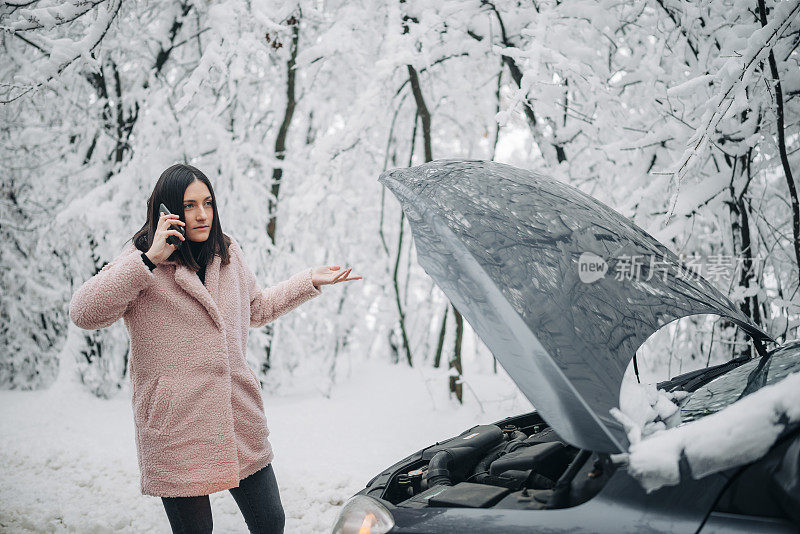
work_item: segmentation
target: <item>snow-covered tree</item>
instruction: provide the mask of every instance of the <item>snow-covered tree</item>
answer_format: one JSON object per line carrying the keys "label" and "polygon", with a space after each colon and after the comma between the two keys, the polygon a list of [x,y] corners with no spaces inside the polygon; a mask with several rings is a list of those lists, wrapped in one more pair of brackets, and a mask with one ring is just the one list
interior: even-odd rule
{"label": "snow-covered tree", "polygon": [[[800,24],[797,2],[755,0],[618,2],[608,0],[466,1],[227,0],[220,3],[14,0],[0,7],[3,55],[0,71],[2,192],[2,267],[0,380],[8,387],[40,387],[55,378],[58,357],[74,360],[83,383],[98,395],[110,395],[126,378],[127,350],[120,324],[101,332],[77,331],[65,315],[70,293],[114,257],[144,221],[146,199],[162,170],[179,160],[202,168],[213,182],[224,231],[237,237],[262,286],[275,283],[304,266],[335,262],[354,267],[364,280],[330,288],[328,294],[250,335],[250,354],[267,388],[293,387],[307,381],[328,395],[338,378],[367,358],[382,358],[413,366],[451,362],[465,381],[472,370],[490,371],[494,362],[485,347],[461,351],[475,336],[417,263],[410,232],[395,200],[375,181],[382,170],[450,157],[494,159],[554,175],[611,205],[680,254],[732,259],[741,269],[718,284],[751,318],[782,339],[797,337],[800,322],[797,178],[800,77],[797,46]],[[669,338],[650,363],[657,368],[677,356],[704,364],[750,350],[725,322],[691,318],[663,331]]]}

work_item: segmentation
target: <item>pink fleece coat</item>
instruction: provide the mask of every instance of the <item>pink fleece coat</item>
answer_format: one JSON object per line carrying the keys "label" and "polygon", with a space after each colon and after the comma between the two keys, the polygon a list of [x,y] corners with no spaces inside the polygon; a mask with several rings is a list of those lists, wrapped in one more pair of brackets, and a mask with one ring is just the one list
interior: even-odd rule
{"label": "pink fleece coat", "polygon": [[216,254],[207,266],[204,285],[194,271],[173,261],[162,261],[152,272],[144,263],[140,252],[132,244],[73,293],[69,308],[70,319],[80,328],[92,330],[107,327],[123,316],[130,340],[130,371],[132,402],[142,494],[156,496],[202,496],[240,485],[239,481],[269,464],[273,459],[259,381],[246,362],[248,327],[260,327],[321,293],[311,282],[311,268],[298,272],[286,281],[262,290],[247,265],[237,242],[231,240],[229,264],[224,267]]}

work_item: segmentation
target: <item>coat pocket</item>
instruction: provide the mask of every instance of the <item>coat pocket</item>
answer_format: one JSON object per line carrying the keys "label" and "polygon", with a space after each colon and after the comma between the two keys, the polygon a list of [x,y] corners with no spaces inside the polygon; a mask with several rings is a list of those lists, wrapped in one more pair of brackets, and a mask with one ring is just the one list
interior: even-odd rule
{"label": "coat pocket", "polygon": [[259,412],[264,413],[264,409],[262,395],[262,389],[261,384],[256,375],[254,371],[248,366],[247,366],[249,373],[253,379],[251,381],[252,387],[248,392],[247,390],[245,394],[251,398],[258,408]]}
{"label": "coat pocket", "polygon": [[167,381],[162,377],[157,377],[155,385],[149,398],[145,399],[141,409],[142,415],[140,422],[143,426],[149,429],[159,431],[164,430],[168,421],[171,411],[170,392]]}

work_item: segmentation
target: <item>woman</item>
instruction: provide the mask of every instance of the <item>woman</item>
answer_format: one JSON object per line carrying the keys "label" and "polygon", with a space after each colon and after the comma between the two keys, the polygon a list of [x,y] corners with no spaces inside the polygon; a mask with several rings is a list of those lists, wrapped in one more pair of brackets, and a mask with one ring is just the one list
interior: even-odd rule
{"label": "woman", "polygon": [[[212,521],[209,494],[229,488],[251,532],[283,532],[284,514],[271,464],[273,458],[258,379],[246,364],[247,328],[262,326],[321,293],[321,285],[361,279],[334,265],[304,269],[280,284],[261,290],[236,241],[222,232],[213,189],[207,177],[195,167],[177,163],[162,173],[148,201],[147,222],[135,235],[125,250],[77,290],[70,301],[69,317],[81,329],[105,328],[122,316],[130,338],[130,370],[132,402],[142,494],[161,497],[173,532],[212,532]],[[158,213],[161,202],[174,214]],[[179,245],[168,244],[169,236],[177,236]]]}

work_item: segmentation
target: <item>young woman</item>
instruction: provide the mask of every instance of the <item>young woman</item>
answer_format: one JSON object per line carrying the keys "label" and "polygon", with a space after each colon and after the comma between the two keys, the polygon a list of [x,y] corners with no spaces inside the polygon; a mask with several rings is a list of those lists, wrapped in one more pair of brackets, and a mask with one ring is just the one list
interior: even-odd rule
{"label": "young woman", "polygon": [[[70,318],[80,329],[106,328],[122,316],[130,338],[130,373],[133,411],[142,494],[161,497],[173,532],[212,532],[212,520],[209,493],[230,489],[251,533],[283,533],[284,515],[271,462],[273,458],[259,381],[246,363],[247,329],[264,325],[321,293],[322,285],[362,279],[334,265],[305,269],[273,287],[262,289],[246,263],[237,241],[222,232],[213,189],[207,177],[195,167],[178,163],[163,171],[148,201],[146,222],[122,253],[86,282],[73,294],[69,310]],[[159,212],[161,202],[174,214],[168,216]],[[178,246],[166,242],[171,235],[180,239]],[[185,231],[185,236],[175,228],[180,225]]]}

